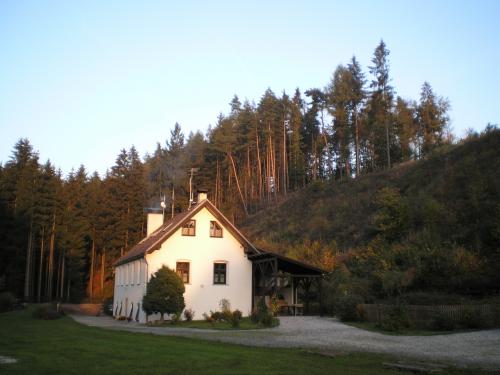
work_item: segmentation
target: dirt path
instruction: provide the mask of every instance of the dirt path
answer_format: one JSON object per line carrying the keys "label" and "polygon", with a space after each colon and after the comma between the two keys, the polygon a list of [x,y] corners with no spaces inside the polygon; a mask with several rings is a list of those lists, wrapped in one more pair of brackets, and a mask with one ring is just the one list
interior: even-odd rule
{"label": "dirt path", "polygon": [[280,317],[280,326],[272,329],[241,331],[202,330],[198,329],[162,327],[149,327],[141,324],[117,321],[109,317],[72,316],[75,321],[86,325],[116,330],[198,338],[245,345],[271,347],[290,347],[313,348],[335,352],[355,351],[380,353],[446,363],[458,366],[478,366],[493,369],[500,369],[500,329],[443,335],[427,336],[394,336],[371,332],[346,325],[330,318],[310,317]]}

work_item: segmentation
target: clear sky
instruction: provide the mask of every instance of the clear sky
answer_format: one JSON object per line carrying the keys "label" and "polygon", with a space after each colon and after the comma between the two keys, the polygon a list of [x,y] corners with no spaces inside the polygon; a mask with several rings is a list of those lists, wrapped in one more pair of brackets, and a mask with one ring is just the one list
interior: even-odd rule
{"label": "clear sky", "polygon": [[427,80],[438,95],[448,97],[451,103],[452,128],[460,136],[466,128],[483,129],[487,122],[500,123],[500,104],[498,92],[500,85],[500,1],[245,1],[80,1],[41,1],[1,0],[0,5],[0,163],[9,160],[13,146],[20,137],[28,137],[40,155],[42,162],[49,159],[65,173],[83,163],[90,171],[103,172],[113,164],[120,150],[135,145],[141,155],[154,150],[156,142],[164,144],[175,121],[179,122],[184,132],[207,129],[220,112],[227,113],[233,94],[257,102],[268,86],[276,93],[326,86],[336,66],[347,62],[354,53],[368,73],[372,52],[382,37],[389,48],[392,83],[401,97],[418,99],[422,83]]}

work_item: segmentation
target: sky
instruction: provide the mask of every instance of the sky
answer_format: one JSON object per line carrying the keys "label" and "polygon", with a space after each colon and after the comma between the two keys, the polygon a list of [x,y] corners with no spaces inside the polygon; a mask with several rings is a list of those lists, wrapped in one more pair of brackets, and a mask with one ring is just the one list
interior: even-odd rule
{"label": "sky", "polygon": [[488,122],[500,124],[500,104],[498,92],[500,85],[500,1],[257,1],[91,1],[43,1],[1,0],[0,5],[0,163],[4,164],[11,157],[13,146],[23,136],[29,139],[43,162],[49,159],[66,174],[83,163],[90,172],[95,170],[102,174],[113,165],[120,150],[135,145],[141,156],[154,151],[157,141],[164,145],[176,121],[180,124],[185,134],[199,130],[205,133],[209,124],[214,124],[219,113],[228,113],[230,101],[234,95],[257,103],[268,87],[278,94],[285,91],[291,95],[298,86],[302,92],[312,87],[323,88],[328,84],[337,65],[346,63],[355,54],[369,79],[368,67],[375,48],[382,38],[390,51],[390,73],[397,96],[418,100],[423,81],[428,81],[438,95],[448,98],[451,104],[451,125],[456,135],[462,136],[468,127],[480,131]]}

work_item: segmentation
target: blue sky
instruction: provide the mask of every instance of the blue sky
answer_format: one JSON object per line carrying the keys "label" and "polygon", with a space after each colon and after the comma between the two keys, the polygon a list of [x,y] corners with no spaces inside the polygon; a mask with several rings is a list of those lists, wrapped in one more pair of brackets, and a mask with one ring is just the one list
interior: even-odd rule
{"label": "blue sky", "polygon": [[366,72],[374,49],[382,37],[391,51],[390,60],[392,83],[399,96],[418,99],[422,83],[428,80],[438,95],[448,97],[453,108],[450,113],[455,134],[462,135],[466,128],[483,129],[487,122],[500,123],[500,107],[498,91],[500,84],[500,1],[248,1],[242,4],[234,1],[193,2],[143,1],[43,1],[2,0],[0,4],[0,162],[5,163],[10,157],[13,145],[21,137],[28,137],[44,162],[48,158],[65,173],[83,163],[90,171],[103,172],[113,165],[120,149],[135,145],[141,155],[154,150],[156,142],[164,144],[175,121],[179,122],[185,133],[198,130],[206,131],[208,124],[214,124],[220,111],[226,114],[233,94],[257,102],[268,86],[277,93],[326,86],[336,66],[356,55]]}

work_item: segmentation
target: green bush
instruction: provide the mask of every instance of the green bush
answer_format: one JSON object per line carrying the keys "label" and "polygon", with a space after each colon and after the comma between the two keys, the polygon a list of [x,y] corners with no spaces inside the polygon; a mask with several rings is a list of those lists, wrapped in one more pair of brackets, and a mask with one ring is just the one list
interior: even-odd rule
{"label": "green bush", "polygon": [[185,288],[183,283],[179,276],[172,270],[165,266],[164,266],[154,273],[147,285],[147,289],[146,294],[143,298],[142,303],[143,310],[149,315],[155,313],[160,313],[160,320],[163,321],[165,313],[170,314],[180,314],[185,307],[184,296]]}
{"label": "green bush", "polygon": [[181,314],[179,313],[174,313],[170,315],[170,317],[171,323],[175,324],[179,323],[179,322],[181,318]]}
{"label": "green bush", "polygon": [[59,311],[57,311],[56,307],[52,305],[43,305],[45,306],[40,306],[35,309],[32,314],[32,317],[36,319],[47,320],[53,320],[61,318],[64,315]]}
{"label": "green bush", "polygon": [[460,324],[466,328],[475,329],[482,328],[486,328],[489,324],[489,320],[485,317],[478,311],[472,308],[468,308],[465,312],[460,322]]}
{"label": "green bush", "polygon": [[203,313],[202,316],[206,322],[211,323],[213,322],[213,319],[211,313],[210,315],[205,313]]}
{"label": "green bush", "polygon": [[193,320],[195,314],[193,310],[191,309],[187,309],[185,310],[184,311],[184,316],[185,320],[189,322]]}
{"label": "green bush", "polygon": [[252,323],[257,324],[259,321],[259,315],[258,310],[254,309],[253,309],[250,315],[250,319]]}
{"label": "green bush", "polygon": [[394,306],[389,312],[385,318],[379,324],[381,328],[390,331],[396,332],[406,328],[410,328],[410,321],[406,309],[402,306]]}
{"label": "green bush", "polygon": [[456,328],[456,324],[454,320],[446,314],[444,313],[438,313],[434,315],[433,323],[433,327],[435,330],[446,331],[450,331],[455,329]]}
{"label": "green bush", "polygon": [[263,326],[267,327],[271,327],[273,325],[275,317],[274,319],[272,312],[268,311],[266,314],[262,314],[260,317],[260,322]]}
{"label": "green bush", "polygon": [[337,314],[341,321],[361,321],[364,317],[360,315],[358,305],[364,303],[363,299],[359,296],[354,294],[350,294],[339,297],[335,304],[335,310]]}
{"label": "green bush", "polygon": [[242,318],[242,314],[241,311],[237,310],[233,311],[235,312],[232,312],[230,321],[232,326],[236,328],[239,327]]}
{"label": "green bush", "polygon": [[250,316],[251,321],[255,324],[261,324],[266,327],[271,327],[276,320],[273,315],[272,311],[267,307],[264,296],[258,301],[257,308],[253,310]]}
{"label": "green bush", "polygon": [[460,304],[464,302],[464,297],[459,295],[453,294],[430,292],[409,292],[399,296],[399,301],[406,304],[411,305],[422,305],[426,306],[439,305],[449,305]]}
{"label": "green bush", "polygon": [[5,312],[10,311],[14,309],[16,303],[16,299],[14,295],[12,293],[8,292],[3,292],[1,293],[0,294],[0,312]]}

